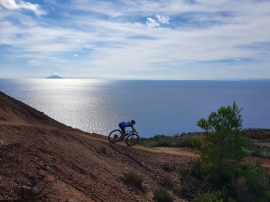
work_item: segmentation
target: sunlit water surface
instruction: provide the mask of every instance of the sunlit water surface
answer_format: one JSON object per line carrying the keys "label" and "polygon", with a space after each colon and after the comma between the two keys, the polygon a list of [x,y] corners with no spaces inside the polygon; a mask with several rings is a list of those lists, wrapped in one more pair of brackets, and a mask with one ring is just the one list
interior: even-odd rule
{"label": "sunlit water surface", "polygon": [[6,79],[0,79],[0,91],[1,91],[31,106],[53,118],[65,124],[88,132],[92,132],[106,135],[112,130],[118,127],[118,122],[134,119],[136,120],[136,128],[142,137],[149,137],[159,134],[172,135],[184,132],[196,132],[201,130],[195,123],[201,118],[207,118],[210,113],[217,110],[221,106],[231,105],[235,100],[240,109],[242,107],[243,128],[270,128],[270,81],[119,81],[97,80],[55,79],[26,79],[22,80]]}

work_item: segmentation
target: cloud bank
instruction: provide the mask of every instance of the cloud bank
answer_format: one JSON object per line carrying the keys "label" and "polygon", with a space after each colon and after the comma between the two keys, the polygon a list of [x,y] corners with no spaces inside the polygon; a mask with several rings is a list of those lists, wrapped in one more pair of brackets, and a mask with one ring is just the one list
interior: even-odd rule
{"label": "cloud bank", "polygon": [[5,8],[11,10],[19,10],[24,9],[33,11],[36,15],[41,16],[41,15],[45,15],[47,13],[43,10],[42,10],[38,4],[34,4],[27,2],[22,1],[8,0],[0,0],[0,5]]}
{"label": "cloud bank", "polygon": [[131,0],[123,1],[100,1],[84,0],[61,2],[53,0],[48,0],[44,2],[34,0],[30,2],[9,0],[0,0],[0,66],[1,76],[6,77],[13,76],[15,71],[19,75],[27,75],[31,72],[35,72],[34,76],[44,77],[49,66],[53,66],[58,72],[68,72],[64,77],[95,78],[105,78],[164,79],[251,79],[270,78],[270,29],[268,25],[270,21],[270,2],[266,0],[255,1],[251,0],[240,1],[226,0],[200,0],[192,1],[180,0],[158,1]]}

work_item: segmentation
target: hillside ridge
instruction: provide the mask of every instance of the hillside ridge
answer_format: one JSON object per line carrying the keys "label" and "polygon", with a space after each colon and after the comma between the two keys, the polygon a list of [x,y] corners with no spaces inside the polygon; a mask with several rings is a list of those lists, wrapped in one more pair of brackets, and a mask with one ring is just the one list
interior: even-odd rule
{"label": "hillside ridge", "polygon": [[[180,187],[177,171],[178,167],[186,167],[190,161],[195,158],[191,150],[179,149],[168,152],[155,149],[147,148],[137,145],[133,147],[129,147],[122,142],[115,144],[109,143],[106,136],[92,133],[87,133],[60,123],[41,112],[1,92],[0,93],[0,200],[17,200],[25,196],[27,188],[32,191],[37,190],[35,196],[28,196],[34,201],[80,201],[154,201],[153,196],[154,190],[165,186],[163,182],[165,177],[169,178],[175,187]],[[143,178],[143,185],[145,188],[145,192],[143,192],[131,184],[126,184],[124,179],[125,173],[135,173]],[[170,189],[169,191],[174,197],[176,201],[186,201],[174,194]],[[164,166],[169,167],[169,171],[163,168]]]}

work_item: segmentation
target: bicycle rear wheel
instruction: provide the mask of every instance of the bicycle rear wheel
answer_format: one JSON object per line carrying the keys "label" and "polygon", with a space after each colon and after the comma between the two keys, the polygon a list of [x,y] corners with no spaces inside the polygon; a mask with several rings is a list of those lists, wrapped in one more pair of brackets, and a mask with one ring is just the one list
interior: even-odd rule
{"label": "bicycle rear wheel", "polygon": [[119,129],[115,130],[114,130],[109,134],[108,139],[111,143],[115,143],[115,142],[119,141],[120,138],[122,133],[121,130],[117,130]]}
{"label": "bicycle rear wheel", "polygon": [[140,137],[136,134],[131,134],[127,136],[126,139],[126,143],[128,146],[132,146],[136,144],[138,142],[139,138]]}

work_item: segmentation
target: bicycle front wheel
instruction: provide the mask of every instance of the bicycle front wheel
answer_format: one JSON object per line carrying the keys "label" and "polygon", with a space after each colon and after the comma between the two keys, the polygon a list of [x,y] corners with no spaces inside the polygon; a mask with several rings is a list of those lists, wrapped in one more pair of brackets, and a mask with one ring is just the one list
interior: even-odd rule
{"label": "bicycle front wheel", "polygon": [[132,146],[136,144],[138,142],[139,138],[140,137],[136,134],[131,134],[127,136],[126,139],[126,143],[128,146]]}
{"label": "bicycle front wheel", "polygon": [[122,133],[121,131],[117,129],[118,130],[114,130],[109,134],[108,139],[111,143],[115,143],[115,142],[119,141],[120,138]]}

